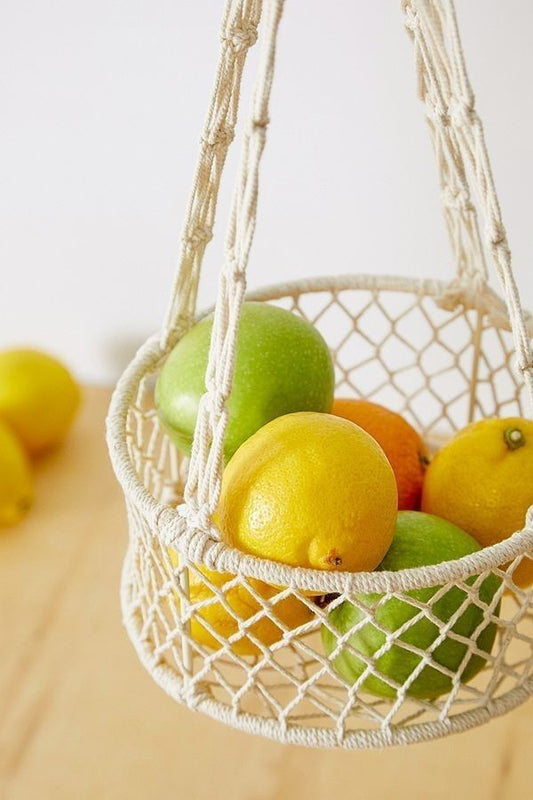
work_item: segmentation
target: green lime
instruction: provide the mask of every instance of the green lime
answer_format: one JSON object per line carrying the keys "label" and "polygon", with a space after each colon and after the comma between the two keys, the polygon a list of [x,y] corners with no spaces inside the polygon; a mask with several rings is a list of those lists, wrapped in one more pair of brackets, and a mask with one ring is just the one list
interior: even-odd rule
{"label": "green lime", "polygon": [[[237,342],[235,368],[232,391],[228,401],[229,419],[225,437],[224,454],[227,461],[242,443],[269,421],[283,415],[300,411],[330,412],[333,398],[334,370],[330,352],[321,334],[308,322],[288,311],[265,303],[249,302],[242,306]],[[156,402],[161,419],[177,446],[186,453],[190,453],[200,399],[206,390],[204,377],[207,365],[213,319],[208,317],[197,324],[178,342],[161,369],[156,387]]]}
{"label": "green lime", "polygon": [[[415,616],[422,616],[397,637],[396,643],[375,659],[375,668],[383,677],[403,686],[422,661],[422,654],[405,649],[401,644],[411,645],[425,653],[440,635],[439,627],[428,615],[446,623],[457,613],[467,598],[466,590],[454,585],[431,605],[431,612],[422,610],[407,600],[391,598],[378,605],[383,595],[375,594],[360,595],[356,600],[374,608],[375,625],[369,621],[349,637],[349,645],[355,652],[370,658],[384,645],[388,634],[396,631]],[[393,571],[436,564],[468,555],[481,549],[474,539],[452,524],[435,516],[416,511],[401,511],[398,516],[392,545],[378,569]],[[468,683],[486,664],[486,656],[474,654],[465,660],[468,644],[447,634],[431,653],[435,666],[427,664],[407,687],[406,694],[413,697],[431,699],[450,691],[452,687],[452,676],[438,669],[438,664],[454,674],[461,668],[461,682]],[[467,640],[475,637],[476,647],[488,656],[494,644],[497,627],[495,623],[483,624],[485,610],[475,602],[478,597],[481,604],[490,604],[501,583],[495,575],[489,575],[473,593],[472,602],[466,603],[450,630]],[[330,612],[327,623],[342,635],[366,618],[364,611],[346,600]],[[334,669],[350,684],[356,681],[365,673],[366,663],[345,647],[333,660]],[[363,679],[362,689],[382,697],[397,697],[396,688],[374,674]],[[421,603],[428,603],[440,587],[430,587],[411,591],[405,595]],[[330,656],[337,644],[337,636],[323,625],[322,639],[326,654]],[[466,582],[471,586],[477,580],[474,575]],[[492,614],[500,612],[498,603]]]}

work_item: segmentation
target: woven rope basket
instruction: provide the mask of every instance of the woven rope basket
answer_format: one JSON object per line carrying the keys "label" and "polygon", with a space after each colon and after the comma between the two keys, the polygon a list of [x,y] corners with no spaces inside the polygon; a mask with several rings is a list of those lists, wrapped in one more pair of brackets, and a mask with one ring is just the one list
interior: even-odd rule
{"label": "woven rope basket", "polygon": [[[224,11],[220,59],[184,230],[180,268],[162,334],[146,342],[117,384],[108,418],[108,439],[113,465],[126,497],[130,538],[123,574],[121,598],[126,629],[146,670],[171,697],[232,726],[284,742],[327,747],[368,748],[426,740],[474,727],[517,706],[533,692],[533,594],[514,583],[515,570],[533,555],[533,514],[531,508],[522,530],[496,545],[453,562],[396,572],[348,573],[293,568],[240,553],[224,545],[212,520],[220,492],[222,452],[240,308],[245,296],[245,273],[254,231],[260,158],[265,142],[281,0],[265,2],[260,65],[244,142],[214,320],[209,363],[190,461],[180,455],[162,429],[153,401],[154,379],[168,352],[197,319],[196,296],[202,258],[213,227],[220,177],[237,118],[240,82],[248,48],[255,42],[263,3],[229,0]],[[529,325],[521,309],[480,122],[466,74],[453,4],[447,0],[404,0],[405,22],[414,42],[419,85],[435,147],[445,214],[458,271],[452,282],[363,275],[321,278],[267,288],[247,296],[286,308],[317,326],[328,342],[335,362],[337,395],[366,397],[403,413],[435,449],[473,418],[528,414],[533,391]],[[489,289],[483,244],[471,192],[475,193],[485,226],[486,248],[494,257],[505,300]],[[347,599],[361,612],[358,624],[342,636],[330,623],[329,612]],[[383,625],[379,611],[391,598],[411,605],[409,618],[394,632]],[[364,626],[374,625],[383,641],[372,656],[353,651],[350,637]],[[363,662],[360,677],[349,683],[336,671],[333,661],[342,649]],[[411,689],[423,671],[436,675],[445,688],[436,699],[424,699]],[[383,657],[394,650],[410,658],[411,669],[402,683],[383,667]],[[432,627],[431,644],[423,651],[409,641],[409,630],[421,622]],[[458,599],[454,616],[441,621],[438,602],[451,591]],[[443,642],[456,648],[458,669],[448,669],[438,655]],[[320,634],[324,626],[337,635],[337,649],[326,657]],[[287,624],[286,604],[299,605],[299,626]],[[209,612],[221,608],[230,622],[222,631]],[[474,609],[475,625],[466,636],[460,618]],[[369,678],[383,682],[386,697],[369,692]],[[482,588],[491,574],[498,588],[489,598]],[[195,635],[199,625],[210,636],[210,647]],[[474,678],[469,672],[473,659],[484,666]],[[192,581],[206,590],[191,596]],[[234,604],[235,591],[245,602]]]}

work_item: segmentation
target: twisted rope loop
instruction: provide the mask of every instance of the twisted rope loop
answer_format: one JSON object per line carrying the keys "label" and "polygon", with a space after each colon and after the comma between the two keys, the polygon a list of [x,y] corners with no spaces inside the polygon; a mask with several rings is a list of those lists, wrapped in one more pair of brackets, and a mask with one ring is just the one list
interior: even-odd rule
{"label": "twisted rope loop", "polygon": [[231,391],[234,368],[236,343],[240,313],[246,289],[246,270],[255,230],[259,180],[259,167],[266,141],[266,135],[269,118],[269,103],[274,71],[277,35],[283,7],[283,0],[269,0],[259,68],[254,90],[250,114],[245,130],[239,174],[234,194],[225,247],[225,262],[221,274],[215,311],[206,379],[206,393],[201,400],[195,432],[188,478],[184,496],[185,502],[195,508],[195,513],[209,517],[216,507],[218,501],[223,458],[223,442],[228,419],[226,404]]}
{"label": "twisted rope loop", "polygon": [[472,200],[472,190],[478,200],[484,221],[484,237],[487,249],[491,253],[504,294],[513,333],[519,369],[523,375],[533,408],[533,362],[527,327],[512,269],[511,255],[484,136],[483,124],[475,108],[475,98],[468,76],[453,0],[402,0],[406,27],[413,41],[419,94],[425,106],[439,173],[443,209],[457,269],[457,277],[451,284],[444,303],[448,308],[465,299],[465,295],[483,292],[487,283],[487,268],[476,208]]}
{"label": "twisted rope loop", "polygon": [[214,85],[201,139],[200,151],[188,204],[182,236],[179,266],[163,327],[161,341],[163,347],[169,346],[181,336],[194,320],[199,279],[205,249],[212,236],[219,189],[228,150],[233,139],[237,121],[243,70],[249,48],[255,43],[262,10],[262,0],[226,0],[220,33],[221,46]]}

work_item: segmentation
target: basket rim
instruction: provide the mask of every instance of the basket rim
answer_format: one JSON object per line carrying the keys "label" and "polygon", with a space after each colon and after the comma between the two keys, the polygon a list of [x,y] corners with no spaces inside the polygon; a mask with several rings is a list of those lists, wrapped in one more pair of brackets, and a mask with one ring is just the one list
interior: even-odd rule
{"label": "basket rim", "polygon": [[[120,378],[113,393],[106,422],[108,447],[114,471],[128,501],[137,507],[165,544],[170,544],[192,563],[199,563],[217,571],[235,573],[274,584],[322,594],[350,592],[363,593],[403,592],[467,578],[505,564],[533,549],[533,506],[526,516],[526,527],[503,541],[458,559],[438,564],[395,571],[365,572],[325,571],[301,567],[294,567],[244,553],[221,542],[213,523],[209,534],[188,525],[177,510],[160,502],[147,490],[138,476],[129,455],[126,440],[127,414],[142,378],[157,368],[168,352],[161,348],[159,335],[153,335],[142,345]],[[247,300],[279,299],[294,293],[353,289],[391,291],[439,297],[445,293],[450,284],[438,280],[379,275],[342,275],[305,279],[264,287],[247,294]],[[501,300],[491,289],[488,293],[476,298],[475,308],[496,312],[493,324],[498,327]],[[199,318],[209,313],[209,309],[200,314]]]}

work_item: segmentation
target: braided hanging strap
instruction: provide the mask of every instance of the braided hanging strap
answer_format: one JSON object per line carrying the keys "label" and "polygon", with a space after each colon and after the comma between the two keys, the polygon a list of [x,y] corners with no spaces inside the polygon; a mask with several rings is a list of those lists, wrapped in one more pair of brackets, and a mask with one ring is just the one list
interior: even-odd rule
{"label": "braided hanging strap", "polygon": [[463,300],[473,302],[476,294],[486,288],[487,272],[476,212],[469,185],[470,181],[480,206],[485,224],[485,242],[492,255],[505,298],[514,339],[519,369],[523,374],[533,408],[533,363],[527,329],[512,269],[511,257],[484,136],[483,125],[475,109],[475,97],[469,81],[453,0],[402,0],[406,26],[413,40],[420,98],[425,104],[440,177],[444,213],[457,267],[457,275],[448,292],[448,300],[452,303]]}
{"label": "braided hanging strap", "polygon": [[[245,131],[239,176],[235,190],[225,250],[225,263],[221,273],[214,318],[206,380],[207,392],[200,402],[183,505],[180,509],[181,515],[189,519],[192,529],[207,530],[209,519],[218,502],[223,456],[223,443],[228,417],[226,403],[231,391],[233,375],[238,324],[246,286],[246,269],[255,230],[260,162],[266,141],[266,131],[269,120],[268,112],[274,69],[277,35],[283,7],[283,0],[268,0],[259,69],[252,100],[251,110]],[[218,535],[213,527],[214,536]]]}
{"label": "braided hanging strap", "polygon": [[[505,294],[519,362],[533,400],[533,374],[528,336],[512,271],[511,260],[484,140],[482,124],[474,108],[474,97],[469,83],[452,0],[403,0],[406,25],[413,38],[420,96],[425,103],[439,170],[445,216],[457,266],[457,277],[448,290],[448,301],[467,299],[486,288],[487,272],[476,210],[471,197],[470,180],[479,199],[486,225],[486,236]],[[240,176],[234,200],[226,247],[226,261],[222,274],[216,308],[206,380],[207,393],[201,402],[182,514],[192,515],[193,528],[206,531],[219,495],[223,439],[227,421],[226,402],[231,389],[239,314],[245,291],[245,273],[255,226],[259,164],[265,142],[269,100],[273,74],[276,38],[283,2],[270,2],[260,68],[249,122],[245,133]]]}
{"label": "braided hanging strap", "polygon": [[214,86],[201,140],[201,147],[187,210],[182,239],[179,267],[162,331],[162,346],[166,347],[178,339],[194,320],[200,270],[206,246],[212,237],[219,187],[228,149],[233,139],[237,119],[243,70],[248,50],[255,42],[262,9],[262,0],[227,0],[221,26],[221,47]]}

